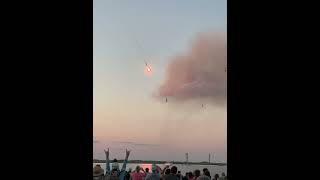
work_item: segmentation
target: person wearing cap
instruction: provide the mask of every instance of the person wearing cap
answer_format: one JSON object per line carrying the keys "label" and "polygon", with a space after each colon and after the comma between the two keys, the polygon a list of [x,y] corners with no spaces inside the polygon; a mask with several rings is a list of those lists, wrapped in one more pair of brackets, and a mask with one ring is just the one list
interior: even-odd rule
{"label": "person wearing cap", "polygon": [[152,164],[152,172],[147,175],[145,179],[146,180],[160,180],[160,174],[157,172],[158,168],[155,164]]}
{"label": "person wearing cap", "polygon": [[125,180],[126,172],[126,165],[128,161],[128,158],[130,154],[130,151],[126,149],[126,156],[122,166],[121,170],[119,170],[119,165],[116,159],[113,160],[112,165],[112,169],[110,168],[109,153],[109,147],[108,150],[103,150],[105,151],[106,159],[106,172],[105,179],[108,180]]}
{"label": "person wearing cap", "polygon": [[93,180],[104,180],[104,171],[101,167],[100,165],[96,165],[93,169]]}

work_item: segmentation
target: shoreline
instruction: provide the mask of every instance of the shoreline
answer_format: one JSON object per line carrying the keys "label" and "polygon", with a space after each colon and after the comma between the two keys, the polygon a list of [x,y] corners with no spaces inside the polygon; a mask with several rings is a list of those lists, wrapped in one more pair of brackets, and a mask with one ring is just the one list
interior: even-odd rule
{"label": "shoreline", "polygon": [[[173,164],[177,164],[192,165],[210,165],[223,166],[227,166],[227,163],[216,163],[200,162],[187,162],[189,163],[183,162],[179,162],[172,161],[169,163]],[[126,163],[131,164],[161,164],[165,164],[169,162],[163,161],[152,161],[134,160],[130,160]],[[106,160],[101,160],[95,159],[94,158],[93,163],[106,163]],[[124,160],[118,160],[118,163],[123,163]],[[110,163],[112,161],[111,159]]]}

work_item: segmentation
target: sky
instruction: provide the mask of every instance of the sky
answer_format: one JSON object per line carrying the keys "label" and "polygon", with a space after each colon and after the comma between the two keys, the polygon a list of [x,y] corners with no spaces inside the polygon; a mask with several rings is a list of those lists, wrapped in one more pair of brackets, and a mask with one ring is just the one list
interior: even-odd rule
{"label": "sky", "polygon": [[[103,149],[110,148],[110,158],[124,159],[126,147],[132,151],[129,159],[176,161],[185,161],[185,152],[189,152],[189,161],[207,161],[210,152],[213,161],[227,162],[227,133],[226,74],[224,70],[226,58],[227,0],[163,0],[159,1],[151,0],[93,0],[93,70],[94,74],[93,85],[94,90],[93,105],[93,158],[104,159]],[[145,61],[152,69],[151,74],[145,71]],[[165,98],[169,99],[167,104]]]}

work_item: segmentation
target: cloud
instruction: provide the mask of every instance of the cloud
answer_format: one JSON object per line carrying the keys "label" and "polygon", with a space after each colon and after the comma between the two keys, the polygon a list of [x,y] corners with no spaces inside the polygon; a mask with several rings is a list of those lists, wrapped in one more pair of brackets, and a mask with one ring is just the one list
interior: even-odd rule
{"label": "cloud", "polygon": [[184,54],[177,55],[171,58],[165,72],[165,76],[162,84],[157,88],[153,94],[154,97],[162,101],[166,96],[169,100],[173,100],[177,102],[183,102],[188,100],[207,99],[214,103],[220,104],[225,102],[227,97],[227,74],[225,70],[227,63],[227,41],[226,34],[223,33],[207,32],[198,34],[192,42],[189,50]]}

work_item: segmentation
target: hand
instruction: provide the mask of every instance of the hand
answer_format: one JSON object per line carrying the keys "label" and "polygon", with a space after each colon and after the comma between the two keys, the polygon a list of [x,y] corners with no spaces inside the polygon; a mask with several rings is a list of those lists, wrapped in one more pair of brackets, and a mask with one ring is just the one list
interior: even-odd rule
{"label": "hand", "polygon": [[107,151],[105,150],[104,150],[106,157],[109,157],[109,147]]}
{"label": "hand", "polygon": [[161,167],[160,167],[157,165],[156,164],[157,171],[160,172],[162,171]]}
{"label": "hand", "polygon": [[129,157],[130,153],[130,152],[131,151],[126,149],[126,156]]}

